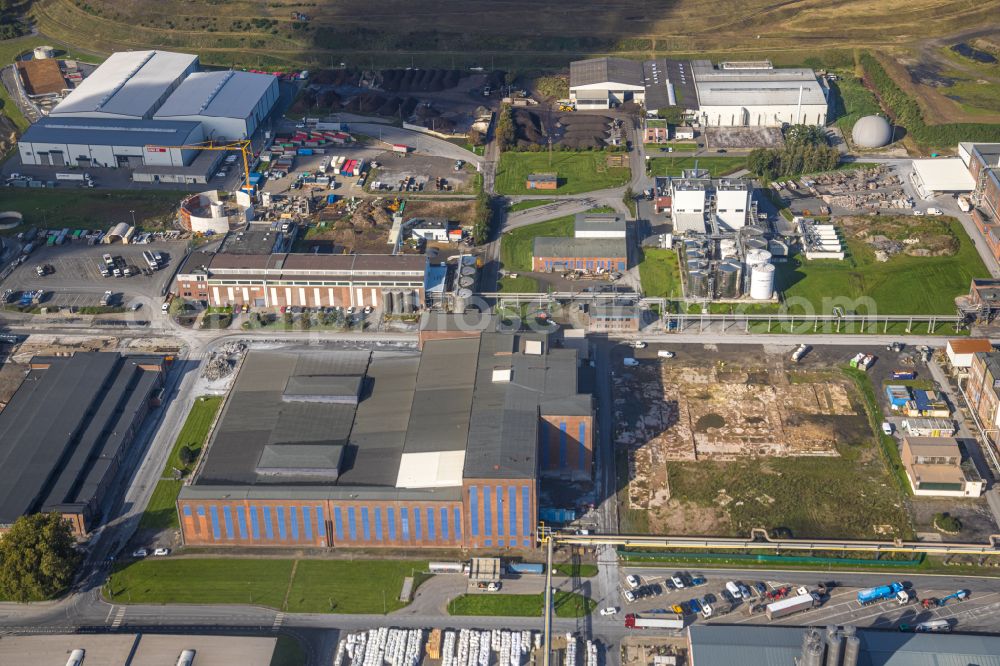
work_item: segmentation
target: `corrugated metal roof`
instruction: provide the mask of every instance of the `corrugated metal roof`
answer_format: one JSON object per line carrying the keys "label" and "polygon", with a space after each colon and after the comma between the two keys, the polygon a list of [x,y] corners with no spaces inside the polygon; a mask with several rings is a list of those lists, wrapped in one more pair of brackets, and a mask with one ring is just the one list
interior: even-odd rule
{"label": "corrugated metal roof", "polygon": [[271,86],[277,86],[277,79],[273,75],[236,71],[194,72],[183,81],[154,114],[154,118],[167,118],[179,116],[200,116],[244,119],[249,116]]}
{"label": "corrugated metal roof", "polygon": [[533,251],[533,257],[555,257],[586,258],[599,257],[622,258],[627,257],[627,247],[625,238],[597,239],[589,238],[535,237]]}
{"label": "corrugated metal roof", "polygon": [[643,67],[641,62],[622,58],[605,57],[571,62],[570,69],[570,88],[603,83],[616,83],[634,86],[643,86]]}
{"label": "corrugated metal roof", "polygon": [[104,113],[119,116],[139,118],[150,117],[162,100],[188,70],[196,66],[199,58],[195,55],[158,51],[128,51],[113,53],[76,88],[51,111],[51,116],[84,113]]}
{"label": "corrugated metal roof", "polygon": [[826,99],[823,89],[812,70],[801,68],[724,70],[714,69],[710,61],[701,60],[692,62],[692,72],[700,106],[768,106],[797,104],[801,93],[801,104],[806,105],[826,105]]}
{"label": "corrugated metal roof", "polygon": [[200,140],[199,130],[200,123],[193,121],[159,121],[99,118],[55,117],[49,116],[31,125],[20,138],[20,142],[130,146],[163,145],[184,145],[193,134],[197,135],[195,140]]}

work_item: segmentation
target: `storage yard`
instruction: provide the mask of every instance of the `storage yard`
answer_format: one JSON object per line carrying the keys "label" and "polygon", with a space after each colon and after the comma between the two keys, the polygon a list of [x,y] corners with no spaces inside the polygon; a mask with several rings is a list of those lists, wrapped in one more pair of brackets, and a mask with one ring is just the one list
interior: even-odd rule
{"label": "storage yard", "polygon": [[[634,525],[654,533],[732,535],[747,535],[752,527],[788,528],[797,536],[884,536],[908,532],[909,521],[873,440],[873,434],[856,390],[838,368],[848,360],[833,349],[811,350],[800,363],[792,363],[790,347],[674,345],[677,358],[659,359],[656,346],[634,352],[639,365],[616,370],[614,384],[616,439],[620,461],[627,460],[628,486],[620,501]],[[874,479],[858,488],[856,478]]]}

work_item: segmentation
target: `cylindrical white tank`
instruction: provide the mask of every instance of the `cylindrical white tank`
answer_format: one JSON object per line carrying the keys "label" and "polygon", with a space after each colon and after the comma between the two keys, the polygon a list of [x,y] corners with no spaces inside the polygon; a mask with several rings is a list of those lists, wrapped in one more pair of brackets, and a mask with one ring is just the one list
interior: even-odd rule
{"label": "cylindrical white tank", "polygon": [[750,286],[749,295],[751,299],[758,300],[770,300],[773,294],[774,288],[775,265],[768,263],[752,265],[751,269]]}
{"label": "cylindrical white tank", "polygon": [[54,48],[51,46],[44,45],[42,46],[38,46],[33,49],[33,57],[37,60],[54,58],[55,54]]}
{"label": "cylindrical white tank", "polygon": [[737,250],[736,241],[733,239],[722,239],[719,246],[721,259],[725,259],[735,257],[737,254]]}
{"label": "cylindrical white tank", "polygon": [[214,217],[223,217],[225,214],[225,207],[223,203],[219,202],[214,202],[210,204],[211,216]]}
{"label": "cylindrical white tank", "polygon": [[749,268],[758,264],[765,264],[770,262],[772,256],[770,252],[762,249],[752,249],[747,252],[745,262]]}

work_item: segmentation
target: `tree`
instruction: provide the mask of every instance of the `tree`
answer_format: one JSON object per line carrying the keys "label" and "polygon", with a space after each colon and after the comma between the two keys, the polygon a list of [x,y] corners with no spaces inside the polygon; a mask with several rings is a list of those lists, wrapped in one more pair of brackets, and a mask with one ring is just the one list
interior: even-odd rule
{"label": "tree", "polygon": [[476,129],[470,129],[467,135],[467,139],[470,144],[474,146],[479,146],[483,144],[485,139],[483,133]]}
{"label": "tree", "polygon": [[662,119],[666,120],[669,125],[678,125],[683,124],[684,118],[684,109],[678,106],[668,106],[668,107],[657,110],[657,116]]}
{"label": "tree", "polygon": [[516,139],[511,107],[505,104],[501,106],[496,123],[495,137],[501,150],[508,150],[514,147]]}
{"label": "tree", "polygon": [[194,463],[197,457],[197,451],[189,445],[183,445],[178,453],[179,462],[186,467]]}
{"label": "tree", "polygon": [[68,522],[57,512],[20,516],[0,541],[0,595],[21,603],[51,599],[66,590],[72,579],[79,557],[74,547],[75,541]]}

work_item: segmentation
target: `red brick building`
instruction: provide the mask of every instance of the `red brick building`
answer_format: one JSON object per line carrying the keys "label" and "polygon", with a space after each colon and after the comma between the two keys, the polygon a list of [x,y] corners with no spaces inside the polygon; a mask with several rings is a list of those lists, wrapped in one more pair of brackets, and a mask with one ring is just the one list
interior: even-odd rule
{"label": "red brick building", "polygon": [[536,174],[528,174],[525,184],[525,189],[550,190],[556,190],[558,187],[558,177],[557,173],[540,173]]}
{"label": "red brick building", "polygon": [[541,475],[590,479],[593,456],[593,409],[591,396],[577,392],[577,357],[575,349],[548,349],[546,335],[486,330],[475,336],[423,340],[422,353],[347,351],[310,346],[248,352],[193,481],[182,488],[177,504],[184,542],[189,545],[458,548],[501,550],[534,548],[536,541],[537,485]]}
{"label": "red brick building", "polygon": [[535,237],[531,267],[534,272],[545,272],[575,270],[590,272],[624,272],[628,267],[627,241],[623,238],[576,238],[554,237]]}
{"label": "red brick building", "polygon": [[424,302],[427,259],[421,255],[327,255],[290,253],[270,254],[239,254],[194,252],[175,277],[175,294],[187,299],[201,301],[210,306],[237,306],[248,305],[253,308],[279,308],[283,306],[328,307],[336,306],[379,307],[386,301],[386,292],[393,292],[393,298],[401,298],[407,312],[420,309]]}

